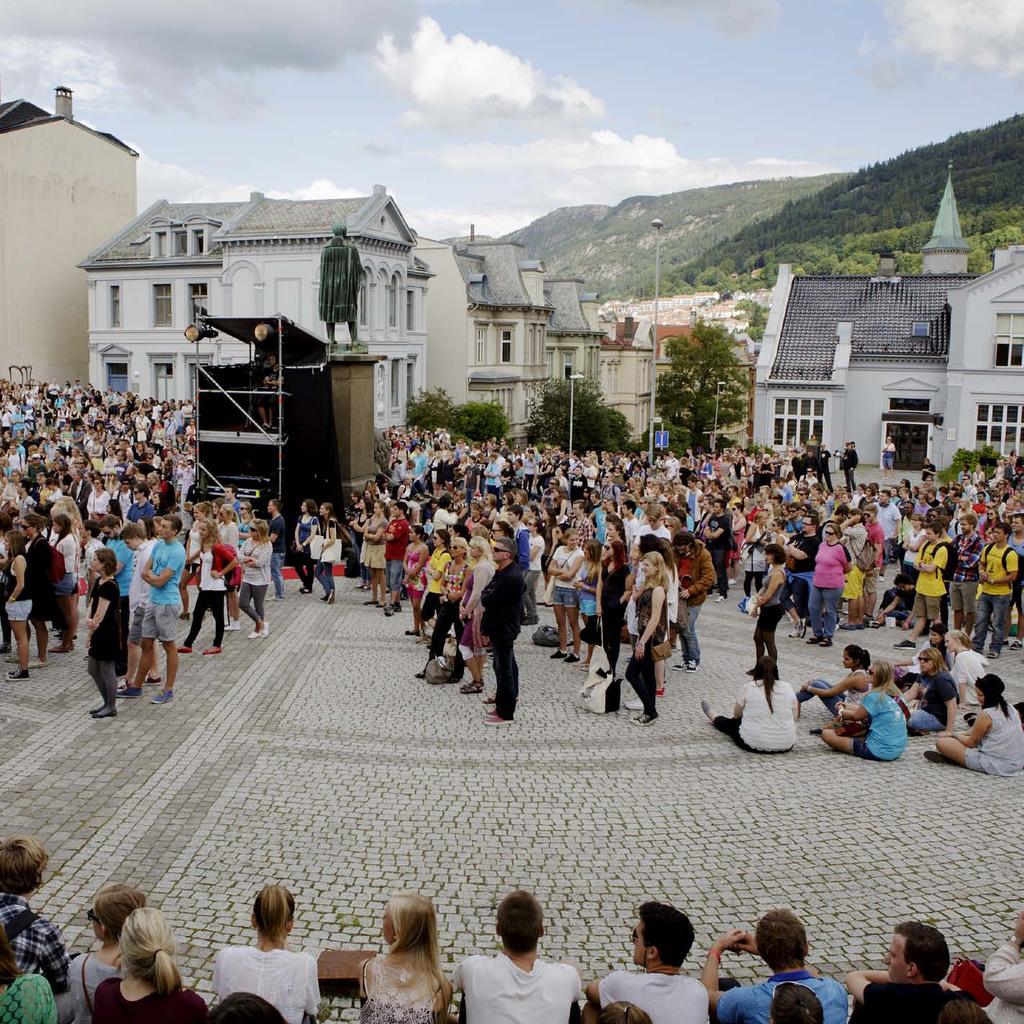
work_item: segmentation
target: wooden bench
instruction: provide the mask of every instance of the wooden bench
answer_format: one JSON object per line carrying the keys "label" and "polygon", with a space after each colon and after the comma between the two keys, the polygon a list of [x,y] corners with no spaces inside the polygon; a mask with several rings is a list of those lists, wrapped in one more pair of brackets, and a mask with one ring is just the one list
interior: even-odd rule
{"label": "wooden bench", "polygon": [[341,949],[339,950],[326,950],[320,953],[318,960],[318,979],[321,985],[350,986],[358,986],[362,972],[363,964],[377,955],[377,949]]}

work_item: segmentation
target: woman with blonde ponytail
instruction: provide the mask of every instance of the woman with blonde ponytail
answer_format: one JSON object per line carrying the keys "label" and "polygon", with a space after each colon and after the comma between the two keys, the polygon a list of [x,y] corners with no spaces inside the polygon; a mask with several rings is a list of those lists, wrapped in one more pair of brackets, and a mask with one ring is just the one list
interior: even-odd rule
{"label": "woman with blonde ponytail", "polygon": [[206,1003],[196,993],[182,988],[182,979],[175,961],[175,939],[163,915],[156,908],[142,907],[131,912],[123,923],[120,941],[122,979],[111,978],[102,982],[95,990],[93,1017],[94,1024],[193,1024],[207,1020]]}
{"label": "woman with blonde ponytail", "polygon": [[236,992],[255,993],[275,1007],[289,1024],[301,1024],[305,1014],[316,1020],[320,1002],[316,961],[311,955],[288,950],[286,944],[294,923],[295,904],[293,895],[281,885],[268,885],[257,895],[253,907],[251,922],[257,934],[256,946],[232,946],[221,949],[215,959],[213,981],[214,989],[221,1000]]}
{"label": "woman with blonde ponytail", "polygon": [[389,946],[387,954],[364,962],[361,980],[361,993],[366,999],[360,1014],[360,1024],[445,1024],[453,988],[441,970],[436,916],[431,901],[415,893],[402,893],[392,897],[384,911],[382,935]]}

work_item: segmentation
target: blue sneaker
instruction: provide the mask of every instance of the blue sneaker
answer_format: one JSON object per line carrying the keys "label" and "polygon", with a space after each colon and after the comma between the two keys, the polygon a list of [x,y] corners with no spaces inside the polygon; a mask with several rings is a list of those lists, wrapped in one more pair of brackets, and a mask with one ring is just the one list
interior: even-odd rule
{"label": "blue sneaker", "polygon": [[118,689],[116,696],[119,698],[137,698],[142,696],[143,690],[139,687],[122,687]]}
{"label": "blue sneaker", "polygon": [[151,703],[160,705],[168,703],[173,699],[174,695],[173,690],[164,690],[157,696],[151,699]]}

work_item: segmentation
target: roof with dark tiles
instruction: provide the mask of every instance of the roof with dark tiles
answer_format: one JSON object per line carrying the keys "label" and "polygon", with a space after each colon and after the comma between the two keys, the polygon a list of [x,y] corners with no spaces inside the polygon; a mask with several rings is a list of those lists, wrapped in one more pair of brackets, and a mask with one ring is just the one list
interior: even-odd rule
{"label": "roof with dark tiles", "polygon": [[[792,281],[771,379],[829,381],[832,375],[838,324],[845,321],[853,324],[851,364],[861,360],[920,360],[942,362],[948,357],[950,327],[947,292],[978,277],[974,274],[930,274],[889,278],[815,275],[797,276]],[[928,337],[915,337],[912,332],[915,321],[929,323]]]}
{"label": "roof with dark tiles", "polygon": [[473,242],[456,249],[456,261],[466,283],[469,301],[482,305],[523,307],[535,305],[528,292],[521,271],[521,263],[525,258],[525,249],[521,244],[504,242]]}

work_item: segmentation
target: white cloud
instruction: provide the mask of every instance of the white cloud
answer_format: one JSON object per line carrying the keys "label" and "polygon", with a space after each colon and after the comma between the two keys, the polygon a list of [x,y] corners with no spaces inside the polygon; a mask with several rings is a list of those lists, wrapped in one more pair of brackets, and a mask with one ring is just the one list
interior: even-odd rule
{"label": "white cloud", "polygon": [[269,191],[265,193],[268,198],[277,199],[310,200],[360,197],[367,194],[365,190],[359,190],[337,185],[332,180],[324,178],[318,178],[306,186],[284,191]]}
{"label": "white cloud", "polygon": [[422,237],[438,239],[468,236],[471,224],[475,229],[476,235],[498,237],[519,229],[549,211],[547,207],[532,205],[503,205],[488,201],[477,209],[459,208],[403,207],[403,212],[414,231]]}
{"label": "white cloud", "polygon": [[892,41],[897,49],[931,58],[938,64],[991,71],[1010,77],[1024,74],[1024,5],[1018,0],[883,0],[883,7],[894,31]]}
{"label": "white cloud", "polygon": [[[243,9],[232,3],[210,3],[206,0],[177,0],[173,5],[122,0],[93,0],[87,3],[65,1],[58,4],[16,4],[5,10],[0,52],[5,92],[39,97],[56,84],[67,84],[85,99],[132,100],[156,108],[172,105],[192,106],[201,95],[204,107],[251,108],[261,95],[260,75],[279,69],[325,72],[338,68],[350,55],[372,52],[382,33],[406,34],[414,24],[417,0],[304,0],[301,11],[273,0],[248,0]],[[341,91],[337,101],[342,107],[347,99]]]}
{"label": "white cloud", "polygon": [[686,158],[665,138],[640,134],[627,139],[610,130],[600,130],[581,138],[545,138],[519,145],[491,143],[449,146],[441,152],[442,162],[452,170],[469,173],[486,172],[505,174],[541,205],[551,206],[618,202],[633,194],[656,194],[745,180],[813,175],[835,169],[808,161],[765,157],[741,161],[718,158],[694,160]]}
{"label": "white cloud", "polygon": [[634,7],[651,13],[676,19],[693,20],[707,19],[713,28],[729,34],[753,35],[773,26],[781,12],[780,0],[564,0],[590,13],[603,8],[618,16],[622,15],[622,8]]}
{"label": "white cloud", "polygon": [[448,37],[434,19],[423,17],[407,49],[403,49],[390,34],[378,44],[376,66],[387,81],[414,105],[405,118],[412,123],[427,122],[466,127],[495,118],[539,118],[560,121],[587,121],[604,115],[604,102],[571,79],[561,75],[550,78],[527,61],[498,46],[460,34]]}

